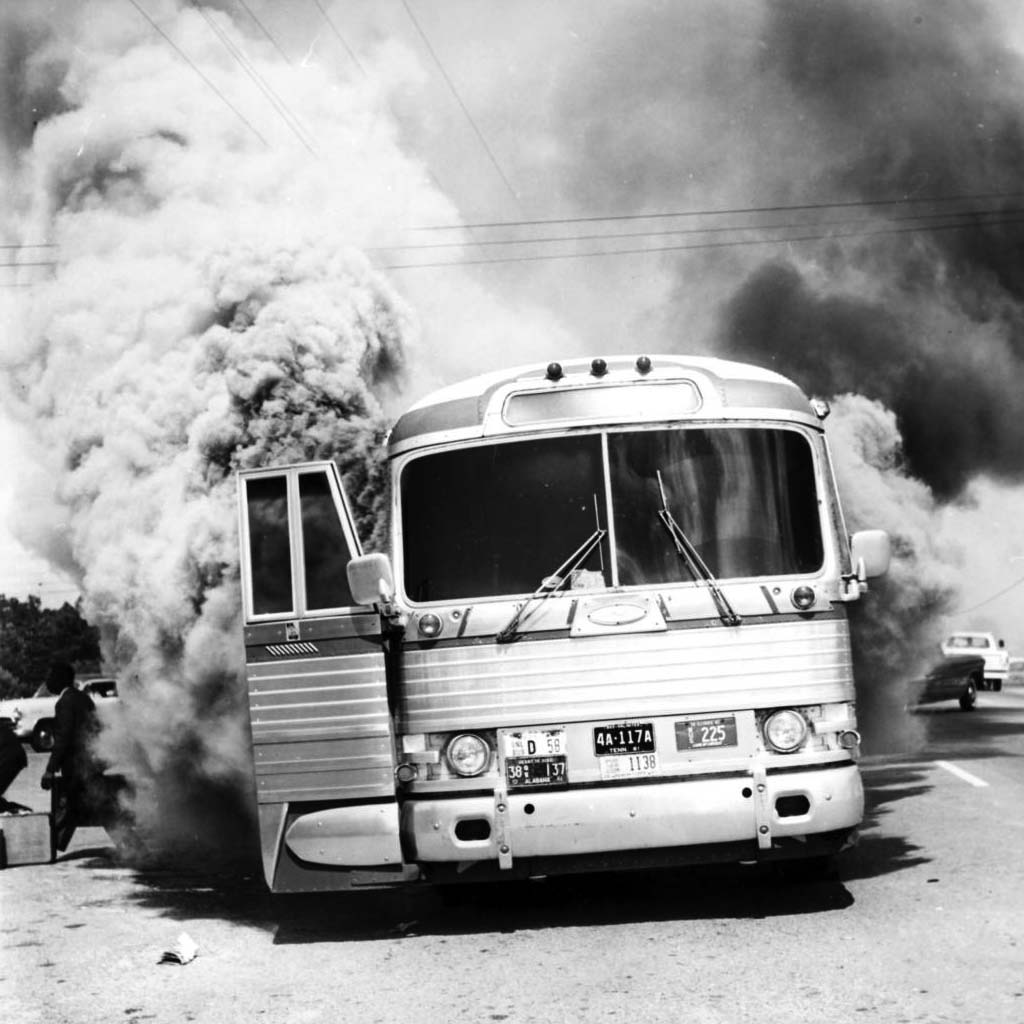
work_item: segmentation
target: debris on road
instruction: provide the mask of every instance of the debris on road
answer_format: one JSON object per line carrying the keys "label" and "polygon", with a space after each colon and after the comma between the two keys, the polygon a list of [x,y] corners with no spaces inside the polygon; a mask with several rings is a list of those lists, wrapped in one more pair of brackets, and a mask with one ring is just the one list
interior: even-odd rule
{"label": "debris on road", "polygon": [[159,964],[168,963],[183,965],[194,960],[198,952],[198,946],[188,934],[183,932],[178,938],[176,945],[162,954]]}

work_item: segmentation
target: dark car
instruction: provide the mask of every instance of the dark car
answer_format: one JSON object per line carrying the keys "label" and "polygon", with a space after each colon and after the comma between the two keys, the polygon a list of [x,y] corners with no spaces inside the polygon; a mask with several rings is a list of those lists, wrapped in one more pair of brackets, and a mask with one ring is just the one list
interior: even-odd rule
{"label": "dark car", "polygon": [[971,655],[958,655],[944,658],[930,669],[925,677],[912,683],[908,703],[909,707],[948,700],[957,700],[962,710],[969,711],[975,707],[978,690],[982,688],[985,670],[984,657]]}

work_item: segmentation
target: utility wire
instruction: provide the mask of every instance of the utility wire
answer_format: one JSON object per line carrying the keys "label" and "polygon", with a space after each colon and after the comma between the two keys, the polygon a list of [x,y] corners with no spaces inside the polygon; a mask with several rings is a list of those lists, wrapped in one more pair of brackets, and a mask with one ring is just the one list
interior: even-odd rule
{"label": "utility wire", "polygon": [[[885,228],[872,231],[852,232],[832,232],[809,234],[779,238],[709,242],[670,246],[600,250],[578,253],[537,254],[524,256],[490,257],[429,263],[409,263],[383,264],[380,269],[392,270],[411,269],[420,269],[505,263],[532,262],[614,256],[654,254],[698,250],[785,244],[804,242],[946,230],[959,230],[980,226],[967,222],[945,225],[923,225],[919,227]],[[1024,223],[1024,219],[985,222],[985,226]]]}
{"label": "utility wire", "polygon": [[518,206],[519,198],[507,178],[483,135],[459,94],[418,21],[412,11],[407,0],[400,0],[410,20],[456,101],[466,119],[470,125],[495,170],[509,193]]}
{"label": "utility wire", "polygon": [[227,98],[216,86],[144,9],[136,0],[127,0],[149,23],[153,28],[202,80],[266,147],[270,148],[268,142],[259,132]]}
{"label": "utility wire", "polygon": [[292,63],[269,31],[248,5],[245,0],[235,0],[235,3],[241,7],[269,41],[286,64],[291,65]]}
{"label": "utility wire", "polygon": [[195,0],[190,0],[192,6],[203,18],[241,68],[253,81],[271,103],[291,130],[314,159],[320,157],[309,139],[301,123],[256,69],[244,52],[216,22],[214,18]]}
{"label": "utility wire", "polygon": [[332,19],[325,8],[319,0],[311,0],[320,12],[323,18],[353,63],[365,79],[369,76],[353,50],[349,45]]}
{"label": "utility wire", "polygon": [[983,607],[1024,583],[1024,575],[1004,588],[978,603],[966,609],[953,613],[953,617],[957,617],[965,615],[975,611]]}
{"label": "utility wire", "polygon": [[13,250],[32,249],[55,248],[59,247],[57,243],[26,243],[22,244],[0,244],[0,250]]}
{"label": "utility wire", "polygon": [[[847,219],[834,221],[798,222],[682,228],[647,231],[538,236],[523,238],[424,243],[395,244],[364,248],[364,252],[383,252],[399,250],[412,251],[463,248],[473,245],[484,246],[514,246],[556,243],[686,235],[720,234],[731,232],[789,230],[810,227],[820,228],[870,224],[877,222],[877,218]],[[977,219],[983,217],[1004,216],[1008,214],[1024,214],[1024,207],[976,211],[950,211],[941,213],[897,215],[887,218],[890,222],[921,221],[965,217],[964,226],[985,225],[998,222]]]}
{"label": "utility wire", "polygon": [[410,230],[425,231],[460,230],[505,227],[540,226],[544,225],[628,221],[641,220],[770,213],[899,205],[923,203],[962,202],[1016,198],[1024,197],[1024,192],[973,194],[936,197],[908,197],[888,199],[814,203],[714,209],[578,217],[499,221],[460,224],[415,226]]}

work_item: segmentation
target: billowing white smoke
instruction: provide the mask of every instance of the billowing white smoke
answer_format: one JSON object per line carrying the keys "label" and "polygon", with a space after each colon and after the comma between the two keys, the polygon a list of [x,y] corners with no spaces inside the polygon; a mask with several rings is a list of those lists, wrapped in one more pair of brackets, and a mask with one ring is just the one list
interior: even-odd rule
{"label": "billowing white smoke", "polygon": [[[411,221],[453,219],[446,202],[424,186],[422,170],[404,156],[369,84],[336,81],[321,67],[290,68],[244,43],[253,65],[309,132],[315,156],[271,110],[197,10],[150,2],[153,16],[204,74],[193,73],[146,22],[100,2],[83,5],[72,48],[36,32],[32,39],[58,96],[46,96],[49,113],[19,156],[22,191],[7,213],[22,242],[45,240],[57,246],[52,280],[3,295],[5,405],[34,442],[32,491],[44,500],[24,509],[20,531],[82,581],[86,616],[102,628],[105,653],[123,680],[125,713],[120,730],[103,738],[107,755],[130,764],[142,784],[138,812],[178,829],[186,791],[204,787],[210,806],[244,805],[248,763],[237,574],[235,468],[316,457],[336,457],[354,484],[355,498],[372,493],[385,402],[398,382],[415,327],[408,309],[359,251],[380,231]],[[361,510],[365,534],[379,528],[372,505]],[[230,32],[226,17],[206,11]]]}

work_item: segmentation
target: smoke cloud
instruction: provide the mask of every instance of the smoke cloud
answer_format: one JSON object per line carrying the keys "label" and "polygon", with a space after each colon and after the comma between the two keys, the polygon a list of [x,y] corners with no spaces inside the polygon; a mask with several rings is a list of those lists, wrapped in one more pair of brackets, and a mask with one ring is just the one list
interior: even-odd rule
{"label": "smoke cloud", "polygon": [[[21,532],[81,581],[87,617],[101,626],[105,655],[122,679],[124,716],[103,738],[104,754],[130,768],[140,787],[136,808],[143,825],[170,838],[236,832],[249,822],[249,758],[237,572],[235,469],[334,456],[347,478],[364,542],[379,546],[384,528],[380,444],[418,329],[410,309],[360,251],[375,233],[411,219],[452,217],[447,201],[425,187],[421,170],[402,153],[371,81],[340,81],[318,67],[292,68],[238,35],[225,15],[167,3],[147,5],[155,21],[203,73],[193,75],[178,53],[125,5],[79,4],[80,21],[51,31],[37,20],[6,18],[5,159],[20,186],[6,226],[17,243],[52,242],[52,275],[28,289],[4,289],[4,403],[32,441],[33,491],[45,500],[23,510]],[[307,125],[314,151],[254,99],[253,82],[210,30],[209,16],[247,51],[249,61],[286,107]]]}

